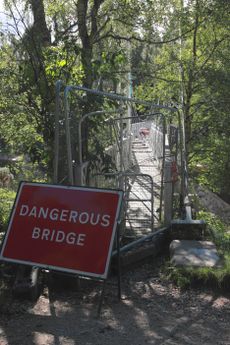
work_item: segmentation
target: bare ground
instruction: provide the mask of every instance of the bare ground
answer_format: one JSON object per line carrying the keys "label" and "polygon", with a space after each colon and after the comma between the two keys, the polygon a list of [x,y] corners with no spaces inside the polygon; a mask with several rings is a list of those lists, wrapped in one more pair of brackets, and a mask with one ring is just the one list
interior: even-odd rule
{"label": "bare ground", "polygon": [[204,289],[181,291],[170,283],[163,280],[159,272],[160,263],[159,259],[127,272],[122,275],[122,301],[117,300],[117,282],[115,276],[108,280],[104,302],[100,318],[96,318],[101,284],[91,281],[82,281],[80,288],[62,289],[50,285],[45,287],[41,296],[35,303],[29,301],[13,299],[11,294],[7,294],[4,301],[0,305],[0,345],[113,345],[140,345],[144,344],[165,345],[230,345],[230,298]]}

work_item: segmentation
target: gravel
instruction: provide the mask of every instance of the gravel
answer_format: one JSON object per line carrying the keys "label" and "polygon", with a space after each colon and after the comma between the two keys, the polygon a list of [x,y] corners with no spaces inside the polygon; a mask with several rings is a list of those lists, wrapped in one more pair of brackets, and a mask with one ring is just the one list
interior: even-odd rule
{"label": "gravel", "polygon": [[100,317],[96,317],[102,283],[84,279],[80,281],[80,287],[74,286],[62,288],[62,283],[57,281],[45,285],[43,292],[36,302],[20,299],[14,299],[8,291],[5,299],[0,301],[0,345],[130,345],[141,345],[145,344],[162,345],[230,345],[230,301],[229,296],[221,295],[205,289],[181,291],[168,281],[163,280],[160,272],[161,258],[155,259],[122,274],[122,297],[120,302],[117,297],[117,280],[114,276],[109,278],[106,285],[105,296]]}

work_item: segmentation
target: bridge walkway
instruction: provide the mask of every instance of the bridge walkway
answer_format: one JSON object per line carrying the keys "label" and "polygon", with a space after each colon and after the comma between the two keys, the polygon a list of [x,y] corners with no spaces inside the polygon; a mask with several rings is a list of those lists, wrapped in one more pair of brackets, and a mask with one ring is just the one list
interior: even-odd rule
{"label": "bridge walkway", "polygon": [[149,234],[159,225],[161,196],[161,163],[154,158],[154,154],[148,139],[144,140],[140,138],[135,138],[132,143],[132,163],[125,179],[126,206],[125,233],[125,237],[138,238]]}

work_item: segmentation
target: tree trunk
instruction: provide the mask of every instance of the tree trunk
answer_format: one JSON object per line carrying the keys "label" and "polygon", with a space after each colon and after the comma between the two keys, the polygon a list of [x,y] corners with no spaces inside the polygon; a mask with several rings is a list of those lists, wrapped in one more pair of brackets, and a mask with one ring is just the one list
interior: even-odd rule
{"label": "tree trunk", "polygon": [[78,26],[80,39],[82,44],[81,55],[82,64],[84,73],[83,86],[90,88],[92,87],[93,78],[92,73],[92,59],[93,45],[92,40],[88,32],[87,25],[87,18],[88,0],[78,0],[77,7]]}
{"label": "tree trunk", "polygon": [[51,44],[51,36],[48,28],[46,22],[43,0],[30,0],[31,7],[34,19],[33,28],[33,30],[36,35],[35,39],[38,40],[41,46],[46,46]]}
{"label": "tree trunk", "polygon": [[28,28],[24,36],[24,45],[29,56],[29,60],[34,74],[34,83],[41,99],[41,102],[39,106],[39,111],[41,119],[40,121],[41,125],[41,131],[46,145],[49,158],[48,165],[48,174],[50,175],[52,171],[53,151],[54,128],[53,119],[50,115],[54,112],[54,87],[49,84],[46,73],[46,63],[44,55],[44,49],[51,46],[51,36],[46,21],[44,6],[43,0],[30,0],[29,3],[30,3],[34,21],[31,27]]}
{"label": "tree trunk", "polygon": [[[83,86],[88,88],[92,88],[94,79],[92,62],[93,56],[94,40],[98,34],[97,21],[98,11],[100,7],[104,0],[94,0],[90,15],[88,15],[89,5],[89,0],[78,0],[77,5],[77,12],[79,35],[82,44],[81,53],[81,60],[84,73]],[[88,147],[89,121],[85,122],[87,123],[83,123],[82,134],[82,140],[83,156],[85,160],[87,160],[88,154]],[[83,115],[93,110],[93,105],[94,95],[87,94],[88,102],[83,111],[84,111]]]}

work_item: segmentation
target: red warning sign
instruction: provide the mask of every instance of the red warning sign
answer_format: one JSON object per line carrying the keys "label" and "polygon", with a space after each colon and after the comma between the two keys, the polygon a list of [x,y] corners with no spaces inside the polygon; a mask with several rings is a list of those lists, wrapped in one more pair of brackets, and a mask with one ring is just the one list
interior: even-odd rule
{"label": "red warning sign", "polygon": [[50,269],[55,269],[90,276],[102,278],[106,278],[107,276],[112,249],[122,198],[122,192],[120,191],[90,188],[32,183],[22,182],[20,186],[6,235],[2,246],[0,259],[13,262],[33,265]]}

